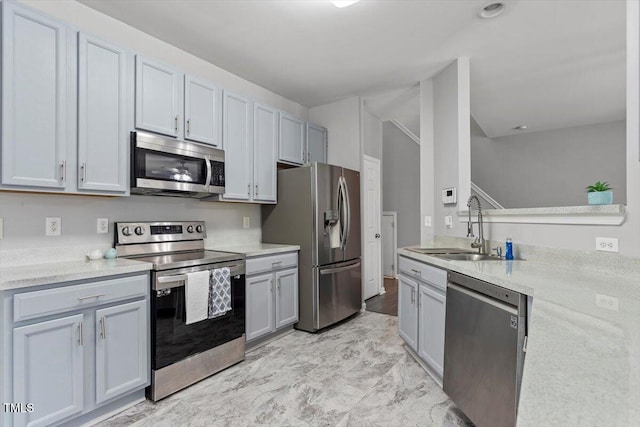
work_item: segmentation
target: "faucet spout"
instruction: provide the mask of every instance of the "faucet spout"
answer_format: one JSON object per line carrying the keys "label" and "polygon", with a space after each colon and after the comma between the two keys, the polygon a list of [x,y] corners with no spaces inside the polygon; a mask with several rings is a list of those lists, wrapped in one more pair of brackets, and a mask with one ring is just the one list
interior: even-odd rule
{"label": "faucet spout", "polygon": [[468,232],[467,237],[474,237],[473,233],[473,229],[471,219],[471,209],[472,201],[475,200],[478,208],[478,213],[479,235],[471,245],[472,248],[477,248],[480,254],[487,254],[486,242],[484,238],[483,223],[483,219],[482,212],[481,203],[479,199],[476,195],[471,195],[468,199],[467,203],[468,211]]}

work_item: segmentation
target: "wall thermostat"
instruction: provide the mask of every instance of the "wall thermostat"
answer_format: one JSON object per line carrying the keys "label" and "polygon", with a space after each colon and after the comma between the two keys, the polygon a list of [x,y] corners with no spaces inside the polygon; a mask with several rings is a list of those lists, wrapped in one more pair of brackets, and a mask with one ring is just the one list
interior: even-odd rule
{"label": "wall thermostat", "polygon": [[443,204],[455,204],[457,203],[456,192],[456,187],[452,187],[450,188],[446,188],[442,190],[442,200]]}

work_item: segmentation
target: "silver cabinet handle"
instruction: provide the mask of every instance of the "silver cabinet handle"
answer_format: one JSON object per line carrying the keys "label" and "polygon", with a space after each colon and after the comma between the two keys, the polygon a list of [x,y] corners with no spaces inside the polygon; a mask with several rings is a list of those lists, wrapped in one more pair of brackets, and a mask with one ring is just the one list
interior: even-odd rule
{"label": "silver cabinet handle", "polygon": [[281,293],[281,280],[282,279],[278,278],[277,283],[277,288],[279,293]]}
{"label": "silver cabinet handle", "polygon": [[272,267],[277,267],[281,265],[282,263],[282,261],[278,261],[276,262],[272,262]]}
{"label": "silver cabinet handle", "polygon": [[421,276],[421,272],[420,270],[412,269],[411,270],[412,272],[417,275]]}
{"label": "silver cabinet handle", "polygon": [[79,322],[77,327],[78,331],[78,345],[81,346],[83,345],[83,339],[82,326],[82,322]]}
{"label": "silver cabinet handle", "polygon": [[104,339],[106,339],[106,333],[105,318],[103,315],[100,320],[100,337]]}
{"label": "silver cabinet handle", "polygon": [[61,173],[61,179],[63,182],[66,181],[66,160],[62,160],[61,165],[60,163]]}
{"label": "silver cabinet handle", "polygon": [[250,184],[247,184],[247,193],[249,197],[250,195]]}
{"label": "silver cabinet handle", "polygon": [[174,126],[176,133],[178,130],[178,121],[179,117],[180,116],[176,115],[174,121]]}
{"label": "silver cabinet handle", "polygon": [[412,304],[415,303],[415,289],[412,289],[411,292],[411,302]]}
{"label": "silver cabinet handle", "polygon": [[82,301],[87,299],[98,298],[106,295],[106,293],[100,293],[102,294],[98,294],[81,297],[77,297],[78,301]]}
{"label": "silver cabinet handle", "polygon": [[82,170],[81,176],[81,180],[82,182],[86,182],[86,162],[83,162],[81,166],[81,172]]}
{"label": "silver cabinet handle", "polygon": [[255,187],[255,194],[257,198],[258,195],[258,184],[256,184]]}
{"label": "silver cabinet handle", "polygon": [[190,121],[192,120],[188,119],[186,123],[186,131],[188,135],[190,132]]}

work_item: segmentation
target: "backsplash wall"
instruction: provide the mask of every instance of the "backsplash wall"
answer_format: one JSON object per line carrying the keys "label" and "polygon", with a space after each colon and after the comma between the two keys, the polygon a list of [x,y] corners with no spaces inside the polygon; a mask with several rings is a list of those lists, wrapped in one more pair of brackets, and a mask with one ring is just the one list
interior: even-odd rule
{"label": "backsplash wall", "polygon": [[[78,259],[90,248],[106,249],[113,245],[114,222],[129,221],[198,220],[205,221],[207,229],[206,245],[213,246],[256,243],[261,241],[260,205],[235,203],[207,202],[187,198],[152,196],[104,197],[50,194],[36,194],[1,192],[0,197],[0,215],[4,222],[4,235],[0,243],[0,265],[12,265],[68,259]],[[61,217],[61,236],[45,236],[45,217]],[[97,218],[109,218],[109,230],[108,234],[97,234]],[[243,220],[245,216],[250,218],[250,228],[243,229]]]}

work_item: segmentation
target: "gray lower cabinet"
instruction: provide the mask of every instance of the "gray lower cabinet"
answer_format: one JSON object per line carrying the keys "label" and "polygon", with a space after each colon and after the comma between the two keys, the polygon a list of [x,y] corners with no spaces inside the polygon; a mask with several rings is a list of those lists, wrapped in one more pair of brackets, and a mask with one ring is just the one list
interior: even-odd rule
{"label": "gray lower cabinet", "polygon": [[53,320],[41,322],[26,326],[15,328],[13,332],[13,402],[22,403],[33,403],[35,412],[15,415],[14,426],[39,425],[48,425],[79,413],[83,410],[83,380],[84,374],[82,328],[84,317],[82,313]]}
{"label": "gray lower cabinet", "polygon": [[399,263],[398,304],[398,310],[399,334],[411,349],[419,356],[438,378],[442,379],[444,359],[445,318],[447,275],[446,271],[405,257],[400,257]]}
{"label": "gray lower cabinet", "polygon": [[246,291],[246,338],[247,342],[266,336],[286,327],[290,326],[298,321],[298,254],[296,252],[287,254],[248,258],[246,262],[247,268]]}
{"label": "gray lower cabinet", "polygon": [[90,413],[103,405],[107,405],[135,391],[141,392],[149,383],[149,325],[148,274],[143,274],[88,283],[55,284],[42,291],[41,287],[1,293],[3,307],[7,308],[2,314],[2,375],[10,381],[3,384],[1,401],[33,405],[33,410],[3,414],[2,425],[27,426],[40,426],[69,422],[82,414],[91,419]]}

